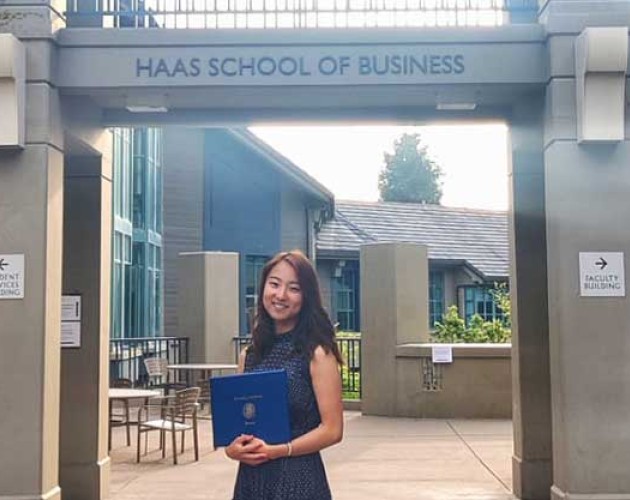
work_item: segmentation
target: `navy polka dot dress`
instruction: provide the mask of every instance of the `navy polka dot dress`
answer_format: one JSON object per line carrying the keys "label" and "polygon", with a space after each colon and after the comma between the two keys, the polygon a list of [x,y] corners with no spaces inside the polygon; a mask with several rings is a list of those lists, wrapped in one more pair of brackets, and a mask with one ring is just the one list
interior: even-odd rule
{"label": "navy polka dot dress", "polygon": [[[276,459],[255,467],[240,463],[238,472],[233,500],[330,500],[331,495],[320,453]],[[251,350],[247,354],[245,364],[245,372],[285,369],[288,376],[289,406],[292,440],[317,427],[321,422],[310,375],[310,361],[304,356],[294,352],[292,332],[276,336],[272,349],[259,363],[255,363]]]}

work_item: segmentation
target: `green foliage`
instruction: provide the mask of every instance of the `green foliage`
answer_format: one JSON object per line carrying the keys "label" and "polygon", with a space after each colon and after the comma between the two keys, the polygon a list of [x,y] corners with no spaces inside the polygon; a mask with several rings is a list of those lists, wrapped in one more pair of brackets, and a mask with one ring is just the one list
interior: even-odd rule
{"label": "green foliage", "polygon": [[493,299],[497,306],[503,313],[504,317],[503,319],[503,323],[507,328],[511,328],[511,305],[509,291],[507,282],[495,284],[494,288],[491,292]]}
{"label": "green foliage", "polygon": [[435,330],[432,335],[434,341],[442,343],[448,343],[465,342],[466,330],[465,321],[459,315],[458,308],[455,304],[448,308],[446,313],[442,317],[443,321],[435,323]]}
{"label": "green foliage", "polygon": [[416,134],[403,134],[401,138],[394,142],[394,154],[384,153],[385,166],[379,174],[379,188],[380,196],[383,201],[390,201],[416,203],[439,204],[442,196],[442,187],[440,179],[442,175],[441,168],[428,157],[427,148],[420,144],[420,136]]}
{"label": "green foliage", "polygon": [[[360,398],[361,376],[360,370],[351,369],[360,365],[360,349],[355,349],[351,352],[348,351],[349,344],[344,342],[338,342],[338,346],[344,362],[341,369],[342,388],[349,389],[354,387],[357,391],[343,390],[342,395],[343,399],[351,400]],[[361,332],[351,332],[341,331],[336,334],[337,340],[361,338]],[[353,359],[350,359],[352,355]]]}
{"label": "green foliage", "polygon": [[476,314],[471,317],[468,325],[466,325],[464,319],[460,317],[457,306],[452,304],[443,316],[443,321],[436,323],[432,338],[435,343],[506,343],[511,341],[511,311],[509,294],[506,284],[497,284],[491,293],[494,301],[499,309],[503,312],[504,316],[502,320],[497,319],[490,321],[484,320],[480,315]]}

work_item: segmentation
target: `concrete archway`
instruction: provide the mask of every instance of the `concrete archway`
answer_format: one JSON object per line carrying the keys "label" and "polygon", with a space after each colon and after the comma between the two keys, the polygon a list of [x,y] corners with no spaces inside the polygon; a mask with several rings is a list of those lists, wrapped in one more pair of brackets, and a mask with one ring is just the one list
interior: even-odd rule
{"label": "concrete archway", "polygon": [[[514,491],[519,497],[592,500],[630,498],[630,482],[625,465],[630,459],[630,444],[624,439],[630,395],[625,383],[630,308],[625,295],[589,297],[580,294],[579,252],[630,251],[630,239],[622,223],[629,214],[626,189],[630,182],[630,128],[625,117],[630,6],[613,0],[598,3],[549,0],[542,5],[536,22],[487,30],[456,30],[341,33],[224,33],[86,29],[57,29],[60,19],[52,2],[18,12],[20,1],[4,3],[0,13],[10,13],[0,28],[14,35],[0,38],[0,107],[13,110],[0,118],[0,258],[24,257],[21,286],[25,297],[0,300],[1,336],[4,343],[0,356],[2,426],[0,430],[0,496],[7,498],[61,498],[59,475],[70,496],[103,498],[109,470],[105,439],[109,302],[111,174],[105,127],[113,125],[246,123],[252,119],[371,119],[426,120],[439,116],[470,119],[500,118],[510,122],[512,150],[512,269],[515,327],[513,366],[515,440]],[[82,349],[59,353],[61,291],[80,293],[85,301]],[[395,55],[407,66],[378,74],[375,67]],[[63,444],[59,463],[59,427]]]}

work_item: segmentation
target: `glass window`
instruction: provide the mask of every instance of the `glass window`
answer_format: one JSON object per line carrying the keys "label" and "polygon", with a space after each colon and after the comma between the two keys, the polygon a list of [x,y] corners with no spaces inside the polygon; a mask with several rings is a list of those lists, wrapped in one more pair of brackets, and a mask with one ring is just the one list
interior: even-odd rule
{"label": "glass window", "polygon": [[248,255],[246,256],[245,273],[246,278],[245,287],[245,306],[248,311],[255,311],[258,300],[258,292],[260,284],[261,273],[263,268],[269,257],[265,256],[256,256]]}
{"label": "glass window", "polygon": [[132,318],[133,326],[129,336],[136,337],[142,337],[149,336],[146,330],[146,317],[147,309],[145,303],[145,284],[146,280],[145,265],[145,245],[141,242],[134,242],[133,247],[132,280],[133,284],[131,293],[130,308],[130,317]]}
{"label": "glass window", "polygon": [[113,129],[113,173],[114,177],[113,192],[113,198],[114,216],[124,219],[129,219],[131,202],[129,195],[131,191],[131,137],[129,129]]}
{"label": "glass window", "polygon": [[464,286],[464,315],[467,324],[474,314],[480,315],[484,320],[489,321],[496,319],[503,319],[503,312],[497,306],[491,294],[493,287],[489,286]]}
{"label": "glass window", "polygon": [[161,234],[162,224],[162,159],[161,130],[153,128],[127,129],[113,129],[114,211],[114,260],[112,280],[112,337],[127,337],[156,336],[161,334],[163,321],[162,264]]}
{"label": "glass window", "polygon": [[445,300],[444,295],[444,273],[440,271],[429,272],[429,327],[434,329],[436,322],[442,321],[444,312],[444,304]]}
{"label": "glass window", "polygon": [[123,336],[122,327],[122,318],[123,282],[122,273],[121,250],[122,245],[121,242],[122,235],[118,233],[114,233],[114,249],[112,288],[112,310],[113,314],[112,323],[112,338],[120,338]]}
{"label": "glass window", "polygon": [[339,330],[348,331],[359,331],[359,315],[358,268],[355,262],[338,261],[334,267],[332,283],[333,301],[332,305],[334,321],[338,323]]}

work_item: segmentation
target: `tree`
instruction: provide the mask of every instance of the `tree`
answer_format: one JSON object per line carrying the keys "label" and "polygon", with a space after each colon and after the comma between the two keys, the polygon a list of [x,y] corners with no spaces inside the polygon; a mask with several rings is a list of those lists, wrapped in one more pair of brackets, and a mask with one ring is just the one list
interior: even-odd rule
{"label": "tree", "polygon": [[439,204],[442,194],[441,178],[442,174],[441,168],[428,157],[427,148],[421,145],[420,136],[416,134],[403,134],[401,138],[394,142],[394,154],[384,153],[385,165],[379,175],[379,188],[381,200],[414,203]]}

